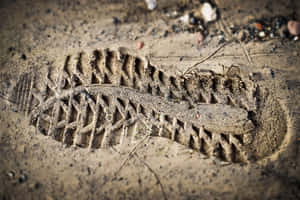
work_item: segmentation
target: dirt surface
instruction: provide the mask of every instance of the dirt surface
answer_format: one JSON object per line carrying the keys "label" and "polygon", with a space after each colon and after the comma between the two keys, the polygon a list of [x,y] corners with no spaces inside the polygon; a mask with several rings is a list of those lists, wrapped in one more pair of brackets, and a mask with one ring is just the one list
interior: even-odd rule
{"label": "dirt surface", "polygon": [[[0,1],[0,16],[3,20],[0,24],[0,86],[0,120],[0,199],[6,199],[218,199],[300,199],[300,194],[300,125],[300,95],[299,40],[284,29],[288,20],[300,20],[300,3],[296,1],[223,1],[210,2],[218,8],[218,20],[206,24],[201,13],[202,1],[158,1],[158,6],[152,11],[148,11],[144,1],[82,1]],[[193,19],[193,23],[186,24],[178,19],[187,14]]]}

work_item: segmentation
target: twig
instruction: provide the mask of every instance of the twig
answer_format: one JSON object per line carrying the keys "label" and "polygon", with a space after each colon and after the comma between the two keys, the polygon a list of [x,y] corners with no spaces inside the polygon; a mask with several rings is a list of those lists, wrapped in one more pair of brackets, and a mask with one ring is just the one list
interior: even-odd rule
{"label": "twig", "polygon": [[140,162],[144,164],[145,167],[146,165],[146,167],[155,177],[161,189],[163,196],[164,200],[167,200],[168,199],[163,186],[162,182],[161,182],[159,177],[157,173],[143,160],[140,158],[136,152],[134,152],[134,155]]}
{"label": "twig", "polygon": [[111,149],[115,152],[121,155],[121,151],[120,153],[114,146],[110,146]]}
{"label": "twig", "polygon": [[136,144],[128,154],[126,158],[122,163],[118,170],[115,172],[115,176],[117,176],[122,169],[134,154],[137,149],[138,146],[142,144],[145,140],[149,138],[150,136],[148,133],[141,141]]}
{"label": "twig", "polygon": [[[217,23],[220,27],[221,29],[224,33],[224,34],[230,38],[231,41],[232,37],[232,36],[226,25],[225,21],[224,21],[222,16],[221,15],[220,13],[219,16],[220,14],[219,19],[221,20],[217,21]],[[223,7],[223,4],[222,6],[220,5],[224,2],[220,3],[222,2],[218,0],[215,0],[216,5],[219,7]]]}
{"label": "twig", "polygon": [[[161,182],[159,177],[151,167],[144,161],[139,157],[136,151],[133,151],[130,153],[132,154],[127,156],[129,157],[130,155],[130,157],[134,156],[145,166],[146,166],[149,171],[153,174],[154,174],[155,178],[156,178],[157,182],[160,186],[164,199],[165,200],[167,200],[167,198],[164,188],[162,184],[162,182]],[[123,163],[118,171],[117,173],[116,171],[114,178],[112,180],[116,177],[118,173],[121,169],[121,167],[125,165],[130,159],[129,158],[125,160],[127,162],[123,162]],[[121,153],[115,150],[115,152],[116,152],[121,155]],[[139,145],[134,146],[136,147]],[[144,137],[147,138],[149,137]],[[136,148],[134,149],[136,150]]]}
{"label": "twig", "polygon": [[[272,53],[260,52],[256,52],[248,55],[252,57],[269,56],[284,56],[289,55],[290,57],[292,52],[276,52]],[[154,59],[162,59],[173,58],[177,58],[184,57],[186,61],[187,60],[190,60],[199,58],[199,56],[187,56],[177,55],[173,55],[171,56],[156,56],[151,58]],[[244,54],[242,55],[226,54],[228,55],[223,54],[225,55],[217,55],[213,56],[213,58],[226,57],[242,57],[246,56]]]}
{"label": "twig", "polygon": [[[280,53],[256,53],[250,54],[248,55],[252,57],[271,56],[286,56],[291,54],[286,53],[282,53],[278,52]],[[212,58],[230,57],[244,57],[244,55],[235,55],[229,54],[227,55],[216,55]]]}
{"label": "twig", "polygon": [[[244,55],[247,59],[250,64],[252,64],[253,63],[251,58],[247,50],[244,45],[240,40],[241,39],[235,38],[237,39],[239,43],[241,48],[242,48]],[[225,28],[225,29],[227,33],[230,38],[230,40],[233,40],[234,37],[233,36],[227,28]],[[221,18],[221,21],[224,26],[224,27],[228,27],[225,21]]]}
{"label": "twig", "polygon": [[[230,40],[233,40],[234,37],[233,36],[229,30],[228,26],[225,20],[220,16],[220,20],[222,25],[223,25],[224,28],[222,28],[224,31],[225,29],[225,31],[230,38]],[[241,41],[237,38],[236,39],[238,40],[241,47],[245,56],[250,64],[252,64],[253,63],[251,58],[247,50]],[[216,2],[216,4],[221,5],[221,0],[215,0]]]}
{"label": "twig", "polygon": [[245,56],[250,64],[252,64],[253,63],[251,58],[247,50],[240,40],[238,38],[239,43],[242,48],[245,55]]}
{"label": "twig", "polygon": [[198,62],[194,64],[190,67],[182,74],[183,76],[188,73],[198,65],[208,60],[212,57],[220,50],[228,44],[232,42],[230,41],[228,42],[223,43],[221,46],[220,46],[214,51],[206,57],[201,60]]}

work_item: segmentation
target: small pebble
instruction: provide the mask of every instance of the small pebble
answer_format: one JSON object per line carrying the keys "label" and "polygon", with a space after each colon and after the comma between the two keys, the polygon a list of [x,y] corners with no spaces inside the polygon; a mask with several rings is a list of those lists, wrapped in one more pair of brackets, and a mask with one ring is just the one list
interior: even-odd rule
{"label": "small pebble", "polygon": [[180,17],[180,19],[179,20],[185,24],[189,24],[189,18],[190,20],[189,14],[185,14],[184,16]]}
{"label": "small pebble", "polygon": [[13,178],[15,175],[13,171],[11,171],[6,174],[11,178]]}
{"label": "small pebble", "polygon": [[239,32],[237,36],[240,41],[244,41],[247,37],[248,34],[249,36],[249,32],[247,30],[243,30]]}
{"label": "small pebble", "polygon": [[270,37],[273,38],[275,37],[274,33],[270,33]]}
{"label": "small pebble", "polygon": [[157,1],[155,0],[145,0],[146,3],[149,10],[154,10],[157,6]]}
{"label": "small pebble", "polygon": [[264,38],[266,35],[264,31],[260,31],[262,32],[259,32],[259,37]]}
{"label": "small pebble", "polygon": [[216,8],[213,8],[210,3],[206,2],[205,2],[202,7],[201,9],[201,13],[203,17],[205,22],[211,22],[216,20],[217,19],[217,15]]}
{"label": "small pebble", "polygon": [[35,190],[36,189],[39,189],[41,186],[42,185],[38,182],[37,181],[34,185]]}
{"label": "small pebble", "polygon": [[178,12],[175,10],[175,11],[167,13],[166,14],[167,17],[175,18],[179,16]]}
{"label": "small pebble", "polygon": [[256,23],[256,28],[260,31],[264,30],[263,29],[263,27],[261,23]]}
{"label": "small pebble", "polygon": [[28,176],[25,174],[21,176],[20,176],[18,180],[20,182],[18,183],[23,183],[27,181],[28,180]]}
{"label": "small pebble", "polygon": [[178,16],[178,12],[176,10],[172,12],[172,17],[177,17]]}
{"label": "small pebble", "polygon": [[275,73],[271,68],[270,73],[273,79],[275,77]]}
{"label": "small pebble", "polygon": [[218,43],[218,44],[222,44],[222,43],[226,42],[225,37],[224,37],[220,39]]}
{"label": "small pebble", "polygon": [[8,50],[10,52],[14,51],[16,49],[13,47],[9,47]]}
{"label": "small pebble", "polygon": [[21,57],[21,59],[26,60],[27,58],[25,54],[22,54]]}
{"label": "small pebble", "polygon": [[163,37],[167,37],[169,32],[168,31],[169,30],[164,31],[163,36]]}
{"label": "small pebble", "polygon": [[193,25],[197,24],[196,23],[196,19],[194,17],[190,17],[189,23]]}
{"label": "small pebble", "polygon": [[288,28],[289,32],[291,35],[295,35],[296,36],[300,34],[300,22],[291,20],[291,21],[288,22]]}
{"label": "small pebble", "polygon": [[119,23],[119,19],[117,17],[113,17],[113,24],[116,25]]}
{"label": "small pebble", "polygon": [[197,26],[199,27],[198,28],[202,31],[204,30],[204,28],[201,24]]}
{"label": "small pebble", "polygon": [[219,35],[218,38],[219,40],[223,40],[224,39],[224,35]]}
{"label": "small pebble", "polygon": [[144,45],[144,43],[143,42],[139,42],[137,47],[138,49],[142,49]]}
{"label": "small pebble", "polygon": [[8,89],[11,85],[10,81],[8,79],[6,82],[6,86]]}

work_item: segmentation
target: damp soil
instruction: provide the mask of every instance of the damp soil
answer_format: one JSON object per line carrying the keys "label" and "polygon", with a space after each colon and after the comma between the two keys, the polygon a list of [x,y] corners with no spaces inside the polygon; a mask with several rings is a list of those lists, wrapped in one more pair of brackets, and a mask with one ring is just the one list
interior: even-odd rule
{"label": "damp soil", "polygon": [[[0,25],[0,71],[0,124],[0,199],[211,199],[299,199],[300,187],[299,131],[300,95],[299,42],[289,35],[270,37],[267,25],[291,19],[300,19],[299,2],[295,1],[246,1],[242,3],[235,1],[216,1],[211,3],[218,7],[219,19],[206,25],[198,14],[203,1],[158,1],[158,7],[153,11],[148,11],[144,1],[33,1],[0,1],[0,15],[4,20]],[[254,22],[260,22],[266,29],[267,37],[258,40],[257,32],[252,27]],[[187,13],[195,17],[196,23],[187,25],[177,19]],[[244,29],[251,29],[250,36],[241,40],[237,34]]]}

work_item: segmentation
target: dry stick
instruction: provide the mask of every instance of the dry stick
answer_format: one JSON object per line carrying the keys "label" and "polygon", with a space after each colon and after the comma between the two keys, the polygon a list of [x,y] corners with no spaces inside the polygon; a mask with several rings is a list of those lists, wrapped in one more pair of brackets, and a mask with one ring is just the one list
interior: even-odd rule
{"label": "dry stick", "polygon": [[134,156],[147,167],[147,168],[155,177],[157,181],[157,182],[160,186],[164,199],[165,200],[167,200],[167,196],[164,189],[162,182],[161,182],[159,177],[155,171],[143,160],[140,158],[136,152],[134,152]]}
{"label": "dry stick", "polygon": [[[227,33],[231,40],[233,39],[233,37],[231,33],[228,29],[227,23],[226,23],[224,19],[223,21],[223,19],[220,15],[220,21],[221,23],[219,24],[222,24],[222,29]],[[238,40],[241,47],[242,48],[245,55],[245,56],[250,64],[253,64],[252,60],[247,50],[240,40],[238,39],[236,40]],[[220,1],[222,0],[215,0],[216,2],[216,4],[221,5]]]}
{"label": "dry stick", "polygon": [[114,146],[110,146],[111,149],[115,152],[121,155],[121,151],[120,153]]}
{"label": "dry stick", "polygon": [[[290,54],[288,53],[282,53],[278,52],[280,53],[257,53],[249,54],[249,56],[253,57],[272,56],[290,56]],[[230,57],[244,57],[244,55],[233,55],[227,54],[229,55],[216,55],[212,58]]]}
{"label": "dry stick", "polygon": [[245,55],[246,56],[249,63],[252,64],[253,63],[251,58],[246,48],[238,38],[239,43],[243,50]]}
{"label": "dry stick", "polygon": [[[252,64],[252,60],[247,50],[240,40],[237,38],[236,38],[238,41],[243,51],[245,56],[250,64]],[[227,28],[223,29],[225,30],[227,34],[230,38],[232,41],[233,37],[229,30]],[[226,27],[227,27],[225,22],[221,17],[221,22],[225,28]]]}
{"label": "dry stick", "polygon": [[214,51],[206,57],[201,60],[198,62],[189,67],[186,71],[182,74],[183,76],[188,73],[198,65],[208,60],[212,57],[220,50],[228,44],[232,42],[230,41],[228,42],[227,42],[224,43],[220,46]]}
{"label": "dry stick", "polygon": [[[162,182],[161,182],[159,177],[151,167],[144,161],[140,158],[136,152],[137,151],[134,151],[132,152],[130,157],[134,156],[141,162],[142,162],[143,165],[147,167],[150,172],[153,173],[157,181],[157,182],[160,186],[164,199],[167,200],[167,198],[164,188],[162,184]],[[113,148],[113,149],[116,153],[121,154],[121,153],[117,151],[117,150]],[[126,159],[127,163],[130,159]],[[126,163],[123,163],[125,164],[122,164],[123,167]],[[117,174],[118,173],[115,173],[115,178]],[[120,168],[118,171],[119,171],[122,169]],[[147,136],[144,138],[148,138]],[[135,147],[137,147],[136,145]]]}
{"label": "dry stick", "polygon": [[115,173],[115,178],[119,173],[129,160],[134,154],[137,149],[137,147],[143,143],[144,141],[150,137],[149,133],[148,135],[145,136],[140,142],[136,144],[128,154],[125,160],[124,160],[119,168]]}
{"label": "dry stick", "polygon": [[216,23],[218,24],[220,28],[223,32],[225,35],[226,36],[230,37],[230,34],[227,29],[226,29],[223,21],[221,17],[220,19],[221,20]]}
{"label": "dry stick", "polygon": [[[220,21],[217,21],[217,23],[220,27],[220,28],[224,33],[224,34],[232,39],[232,37],[230,33],[230,31],[228,31],[227,27],[224,21],[223,20],[223,19],[220,14]],[[215,0],[217,5],[221,6],[220,5],[222,4],[218,1],[220,0]]]}
{"label": "dry stick", "polygon": [[[290,54],[294,52],[277,52],[272,53],[260,52],[255,52],[257,53],[248,54],[252,57],[269,56],[290,56],[292,55]],[[242,57],[246,56],[243,54],[243,55],[225,54],[223,55],[217,55],[213,56],[213,58],[226,57]],[[172,58],[176,58],[183,57],[180,55],[174,55],[172,56],[156,56],[151,58],[154,59],[161,59]],[[184,56],[184,58],[186,58],[190,60],[199,58],[199,56]]]}

